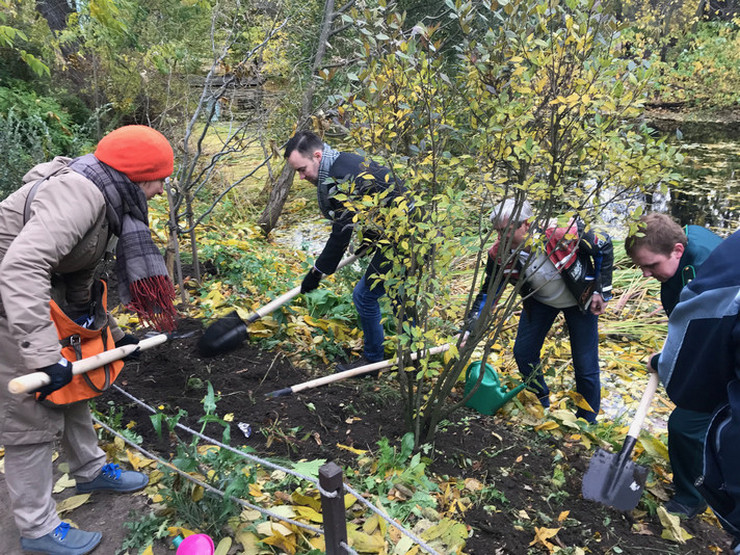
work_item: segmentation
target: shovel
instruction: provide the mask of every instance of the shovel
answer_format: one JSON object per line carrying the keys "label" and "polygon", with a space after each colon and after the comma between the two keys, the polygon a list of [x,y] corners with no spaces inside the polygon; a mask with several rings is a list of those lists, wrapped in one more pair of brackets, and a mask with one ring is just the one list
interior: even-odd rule
{"label": "shovel", "polygon": [[[72,375],[79,375],[126,357],[136,351],[142,351],[159,345],[167,341],[172,336],[164,333],[140,340],[137,344],[124,345],[77,361],[72,362]],[[50,376],[44,372],[34,372],[12,379],[7,386],[10,393],[17,394],[33,391],[51,383]]]}
{"label": "shovel", "polygon": [[[383,369],[391,366],[397,363],[398,359],[389,359],[387,360],[371,363],[366,365],[314,379],[265,394],[268,397],[277,397],[290,395],[311,388],[317,387],[359,375]],[[446,351],[450,348],[450,344],[445,344],[430,349],[423,354],[427,356],[437,354]],[[413,352],[410,356],[413,361],[417,358],[417,353]]]}
{"label": "shovel", "polygon": [[[237,347],[249,337],[248,325],[267,315],[296,297],[300,292],[300,285],[273,300],[268,304],[252,313],[244,321],[235,310],[219,319],[206,329],[197,346],[201,355],[206,357],[213,356],[227,352]],[[337,265],[337,270],[353,263],[365,253],[362,249],[342,261]]]}
{"label": "shovel", "polygon": [[630,456],[635,445],[646,414],[656,390],[659,381],[658,374],[654,372],[651,375],[622,448],[618,454],[610,453],[602,449],[598,449],[591,459],[582,484],[582,494],[584,498],[598,502],[621,511],[630,511],[636,507],[640,499],[646,481],[648,470],[644,467],[636,464],[631,460]]}

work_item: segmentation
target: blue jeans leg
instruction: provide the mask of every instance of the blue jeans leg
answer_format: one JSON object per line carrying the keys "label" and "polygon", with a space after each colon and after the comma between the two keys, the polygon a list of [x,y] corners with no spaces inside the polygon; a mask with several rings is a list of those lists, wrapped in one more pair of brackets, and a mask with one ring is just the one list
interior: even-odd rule
{"label": "blue jeans leg", "polygon": [[584,314],[576,307],[563,309],[569,332],[577,392],[581,395],[594,411],[589,411],[579,407],[576,413],[576,417],[581,417],[590,422],[595,421],[600,409],[600,374],[598,350],[598,317],[589,311]]}
{"label": "blue jeans leg", "polygon": [[372,362],[384,360],[384,331],[381,322],[381,314],[379,299],[386,293],[382,281],[378,281],[376,268],[381,266],[379,263],[380,253],[377,253],[365,274],[355,287],[353,293],[353,300],[359,316],[364,336],[364,346],[363,350],[365,358]]}
{"label": "blue jeans leg", "polygon": [[522,310],[514,347],[514,355],[519,371],[526,381],[535,372],[528,385],[537,395],[544,407],[550,407],[549,390],[540,367],[540,354],[545,338],[560,310],[546,305],[531,298],[527,303],[526,309]]}

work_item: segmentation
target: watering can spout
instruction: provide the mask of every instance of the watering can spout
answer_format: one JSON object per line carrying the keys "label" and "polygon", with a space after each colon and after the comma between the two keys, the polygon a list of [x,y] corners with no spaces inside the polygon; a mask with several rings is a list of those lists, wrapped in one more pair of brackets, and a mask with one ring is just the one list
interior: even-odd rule
{"label": "watering can spout", "polygon": [[513,389],[509,391],[502,389],[501,391],[499,404],[496,407],[493,412],[495,412],[504,405],[517,395],[521,390],[525,388],[525,384],[520,384]]}

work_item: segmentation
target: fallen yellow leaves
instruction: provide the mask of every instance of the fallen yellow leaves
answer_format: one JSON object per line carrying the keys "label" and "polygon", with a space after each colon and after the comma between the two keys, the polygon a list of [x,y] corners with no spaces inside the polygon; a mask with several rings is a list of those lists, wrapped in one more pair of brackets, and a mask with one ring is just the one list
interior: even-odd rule
{"label": "fallen yellow leaves", "polygon": [[90,497],[89,493],[72,496],[61,501],[57,503],[57,512],[60,516],[68,512],[70,512],[79,507],[88,501]]}
{"label": "fallen yellow leaves", "polygon": [[555,537],[561,528],[557,528],[535,527],[535,538],[530,542],[529,546],[532,546],[540,544],[551,552],[557,547],[554,544],[548,541],[549,540]]}
{"label": "fallen yellow leaves", "polygon": [[685,530],[680,526],[680,518],[678,515],[669,513],[662,506],[658,508],[657,513],[663,528],[661,535],[662,538],[682,544],[693,537]]}

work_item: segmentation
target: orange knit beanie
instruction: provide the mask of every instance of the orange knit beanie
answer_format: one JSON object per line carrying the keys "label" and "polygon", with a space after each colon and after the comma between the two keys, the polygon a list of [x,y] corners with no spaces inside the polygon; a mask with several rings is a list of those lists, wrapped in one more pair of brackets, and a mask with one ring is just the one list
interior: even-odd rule
{"label": "orange knit beanie", "polygon": [[126,175],[133,182],[153,181],[166,178],[173,173],[174,165],[174,155],[173,150],[167,139],[159,132],[147,126],[139,125],[129,125],[114,130],[104,137],[98,144],[94,154],[97,159]]}

